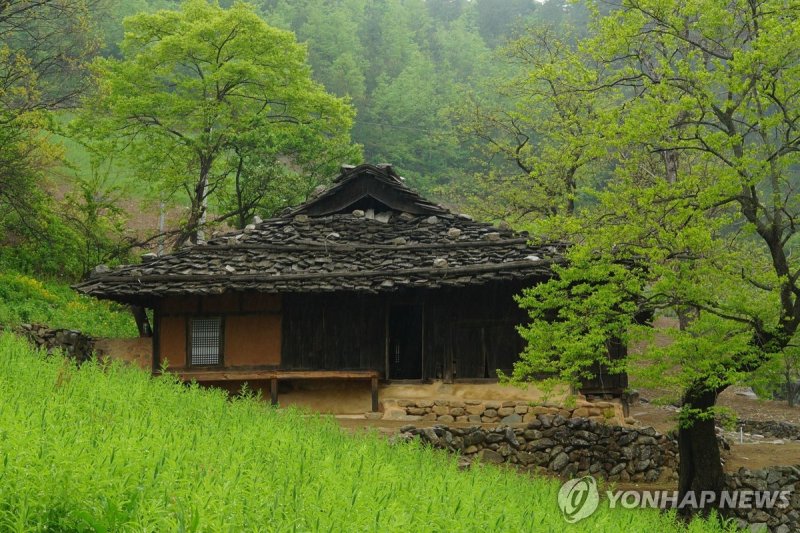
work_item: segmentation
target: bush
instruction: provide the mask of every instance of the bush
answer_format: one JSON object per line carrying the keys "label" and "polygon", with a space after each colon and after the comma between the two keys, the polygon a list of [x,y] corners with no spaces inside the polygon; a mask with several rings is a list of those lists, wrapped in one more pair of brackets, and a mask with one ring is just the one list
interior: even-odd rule
{"label": "bush", "polygon": [[43,282],[29,276],[15,272],[0,272],[0,326],[15,326],[21,323],[42,323],[51,327],[76,329],[93,336],[102,337],[130,337],[139,335],[133,317],[124,307],[111,303],[97,300],[77,294],[66,283],[55,281]]}
{"label": "bush", "polygon": [[[331,418],[307,415],[292,409],[274,409],[250,395],[230,400],[223,391],[182,385],[173,377],[152,378],[141,370],[119,364],[86,363],[79,369],[60,357],[40,358],[22,341],[8,334],[0,336],[0,530],[75,531],[256,531],[550,531],[567,529],[556,505],[557,481],[526,477],[507,470],[490,466],[459,471],[454,457],[411,443],[392,446],[376,434],[346,435]],[[610,510],[603,505],[593,516],[568,529],[600,531],[720,531],[717,523],[696,521],[687,526],[676,522],[673,515],[649,511]]]}

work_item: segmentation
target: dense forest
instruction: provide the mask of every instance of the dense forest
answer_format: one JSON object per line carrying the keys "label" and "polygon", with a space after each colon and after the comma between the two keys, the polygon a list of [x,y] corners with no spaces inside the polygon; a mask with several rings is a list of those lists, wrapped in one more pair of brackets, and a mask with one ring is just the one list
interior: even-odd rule
{"label": "dense forest", "polygon": [[[503,47],[527,28],[536,25],[560,28],[565,34],[585,27],[589,13],[583,5],[559,0],[541,2],[534,0],[388,0],[379,2],[363,0],[253,0],[257,11],[270,25],[294,31],[299,42],[307,44],[309,61],[314,77],[331,93],[348,99],[356,111],[352,132],[353,141],[362,147],[365,160],[375,162],[387,161],[396,164],[415,186],[430,191],[471,175],[484,164],[469,136],[458,130],[459,116],[470,93],[495,99],[494,84],[514,67],[512,62],[500,61]],[[109,21],[103,28],[106,43],[116,43],[120,39],[121,18]],[[163,1],[142,2],[137,11],[168,7],[171,3]],[[114,14],[132,10],[135,3],[124,2],[110,10]],[[116,44],[108,44],[103,54],[120,54]],[[222,1],[223,7],[234,3]]]}

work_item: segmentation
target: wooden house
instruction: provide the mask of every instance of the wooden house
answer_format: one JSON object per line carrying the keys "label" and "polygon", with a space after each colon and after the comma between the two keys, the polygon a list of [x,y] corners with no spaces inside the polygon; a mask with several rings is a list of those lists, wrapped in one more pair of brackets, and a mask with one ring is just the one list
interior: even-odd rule
{"label": "wooden house", "polygon": [[[156,374],[166,362],[172,372],[196,381],[269,381],[273,402],[277,399],[278,381],[305,379],[363,379],[372,381],[373,410],[377,410],[377,380],[445,380],[496,380],[498,368],[509,373],[523,346],[515,327],[527,319],[513,299],[523,288],[551,276],[551,266],[562,259],[561,245],[530,245],[527,235],[478,222],[424,199],[408,187],[389,165],[344,167],[333,185],[285,214],[220,237],[137,264],[97,273],[76,287],[81,293],[153,309],[152,368]],[[611,386],[621,387],[618,378]]]}

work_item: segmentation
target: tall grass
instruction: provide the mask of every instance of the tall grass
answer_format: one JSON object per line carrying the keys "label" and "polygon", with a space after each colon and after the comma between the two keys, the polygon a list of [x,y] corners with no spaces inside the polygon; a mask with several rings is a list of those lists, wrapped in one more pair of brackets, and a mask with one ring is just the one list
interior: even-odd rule
{"label": "tall grass", "polygon": [[51,327],[76,329],[93,336],[104,337],[130,337],[138,334],[131,314],[123,307],[77,294],[66,283],[58,281],[41,281],[29,276],[8,270],[0,270],[0,330],[4,326],[15,326],[21,323],[42,323]]}
{"label": "tall grass", "polygon": [[567,527],[556,506],[557,482],[533,479],[490,466],[460,472],[453,458],[412,443],[392,446],[375,434],[352,436],[341,431],[332,419],[304,414],[291,409],[274,410],[255,398],[229,399],[223,392],[179,384],[171,377],[153,379],[141,371],[118,364],[87,363],[79,369],[57,357],[41,358],[19,339],[7,334],[0,336],[0,530],[23,531],[453,531],[717,531],[718,525],[698,521],[682,527],[670,516],[651,511],[600,510],[576,526]]}

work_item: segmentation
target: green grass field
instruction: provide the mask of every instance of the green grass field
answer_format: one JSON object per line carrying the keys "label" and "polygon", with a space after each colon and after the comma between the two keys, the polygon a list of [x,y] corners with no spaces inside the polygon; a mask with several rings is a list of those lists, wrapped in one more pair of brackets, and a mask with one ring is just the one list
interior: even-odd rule
{"label": "green grass field", "polygon": [[[50,138],[51,142],[63,146],[65,159],[69,167],[60,169],[59,175],[68,177],[70,183],[75,176],[90,177],[93,171],[90,155],[85,146],[75,139],[56,133],[52,133]],[[140,189],[132,186],[134,178],[130,169],[122,160],[109,164],[102,165],[95,170],[104,177],[107,185],[122,188],[126,193],[135,195]],[[54,118],[58,127],[66,129],[69,123],[74,117],[72,112],[63,111],[55,114]],[[53,176],[56,179],[61,180]]]}
{"label": "green grass field", "polygon": [[413,444],[391,445],[376,434],[352,435],[344,433],[332,419],[309,415],[290,409],[274,409],[254,398],[229,399],[224,392],[183,385],[168,377],[156,379],[139,370],[118,364],[87,363],[79,369],[59,357],[41,358],[16,336],[0,334],[0,531],[440,531],[720,531],[720,525],[698,521],[683,527],[670,516],[653,511],[610,510],[602,505],[593,516],[575,525],[565,524],[555,503],[558,483],[488,466],[459,471],[454,457]]}
{"label": "green grass field", "polygon": [[59,281],[40,281],[32,277],[12,271],[0,270],[0,326],[13,326],[23,323],[42,323],[51,327],[77,329],[87,334],[98,337],[129,337],[138,335],[132,315],[121,306],[80,295],[71,289],[67,283]]}

